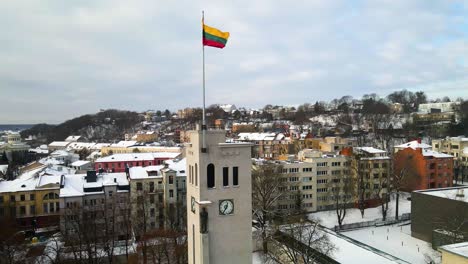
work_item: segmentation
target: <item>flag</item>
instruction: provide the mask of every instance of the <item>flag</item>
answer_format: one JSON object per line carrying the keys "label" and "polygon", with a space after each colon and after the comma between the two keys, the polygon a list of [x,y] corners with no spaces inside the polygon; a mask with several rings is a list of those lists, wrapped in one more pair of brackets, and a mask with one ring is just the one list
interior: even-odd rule
{"label": "flag", "polygon": [[202,35],[203,39],[203,45],[205,46],[209,46],[219,48],[224,48],[227,42],[229,36],[229,32],[223,32],[215,28],[208,26],[203,23],[203,31]]}

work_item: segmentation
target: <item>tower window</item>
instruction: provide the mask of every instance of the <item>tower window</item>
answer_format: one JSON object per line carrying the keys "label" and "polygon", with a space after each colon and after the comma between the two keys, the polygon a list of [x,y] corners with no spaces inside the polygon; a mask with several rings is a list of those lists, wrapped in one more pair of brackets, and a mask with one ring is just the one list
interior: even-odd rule
{"label": "tower window", "polygon": [[233,167],[233,184],[234,186],[238,186],[239,185],[238,172],[238,167]]}
{"label": "tower window", "polygon": [[[195,164],[195,186],[198,186],[198,166],[199,165]],[[214,174],[214,170],[213,168],[213,172]]]}
{"label": "tower window", "polygon": [[223,167],[223,185],[224,187],[229,186],[229,168],[227,167]]}
{"label": "tower window", "polygon": [[211,162],[207,167],[207,187],[210,188],[214,188],[215,186],[215,167]]}

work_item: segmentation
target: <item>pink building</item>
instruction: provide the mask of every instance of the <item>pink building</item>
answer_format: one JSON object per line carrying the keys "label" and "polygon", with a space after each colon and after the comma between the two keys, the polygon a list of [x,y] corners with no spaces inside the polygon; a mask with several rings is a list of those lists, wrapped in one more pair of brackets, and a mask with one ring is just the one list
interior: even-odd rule
{"label": "pink building", "polygon": [[125,167],[132,167],[139,166],[143,167],[157,165],[162,164],[164,160],[173,159],[180,155],[180,153],[162,152],[156,152],[154,153],[132,153],[116,154],[100,158],[95,161],[95,170],[104,169],[105,171],[116,172],[125,172]]}

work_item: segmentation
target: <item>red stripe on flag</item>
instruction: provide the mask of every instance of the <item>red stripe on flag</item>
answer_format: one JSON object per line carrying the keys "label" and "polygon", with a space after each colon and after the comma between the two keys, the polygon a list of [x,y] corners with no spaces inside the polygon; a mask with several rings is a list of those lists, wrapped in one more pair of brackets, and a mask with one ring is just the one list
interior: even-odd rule
{"label": "red stripe on flag", "polygon": [[225,47],[225,44],[211,40],[205,39],[203,39],[203,45],[208,46],[219,48],[221,48],[221,49]]}

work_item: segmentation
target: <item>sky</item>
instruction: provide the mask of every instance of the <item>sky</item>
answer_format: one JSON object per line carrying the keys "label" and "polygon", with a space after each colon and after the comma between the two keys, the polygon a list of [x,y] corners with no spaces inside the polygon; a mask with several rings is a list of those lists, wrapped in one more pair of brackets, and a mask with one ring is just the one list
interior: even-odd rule
{"label": "sky", "polygon": [[20,0],[1,0],[0,6],[0,124],[43,123],[58,123],[85,114],[111,108],[140,111],[150,109],[175,110],[187,107],[202,107],[202,72],[201,11],[205,10],[205,23],[231,33],[225,49],[205,48],[206,72],[206,104],[225,103],[260,109],[267,104],[293,105],[337,98],[348,95],[358,98],[365,94],[374,93],[384,96],[396,90],[424,91],[431,98],[447,96],[468,98],[468,5],[466,1],[426,0],[326,0],[290,1],[276,0],[237,1],[87,0],[78,1]]}

